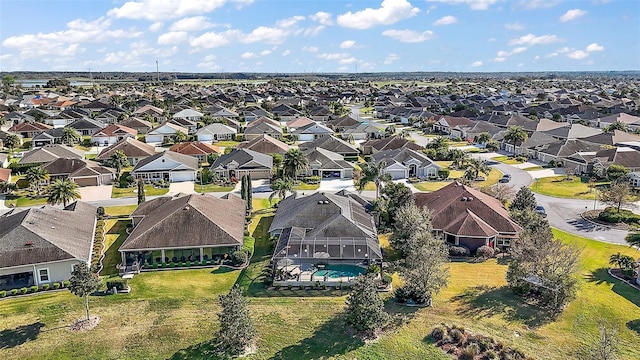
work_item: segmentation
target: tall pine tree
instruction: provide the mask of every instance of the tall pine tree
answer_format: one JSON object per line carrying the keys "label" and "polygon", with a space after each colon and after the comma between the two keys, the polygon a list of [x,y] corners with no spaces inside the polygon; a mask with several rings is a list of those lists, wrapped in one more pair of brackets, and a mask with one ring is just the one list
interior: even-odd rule
{"label": "tall pine tree", "polygon": [[245,200],[246,200],[247,196],[247,183],[246,179],[247,179],[246,175],[243,175],[241,178],[241,198]]}
{"label": "tall pine tree", "polygon": [[139,205],[146,201],[145,191],[144,187],[144,183],[140,178],[137,183],[137,191],[138,205]]}
{"label": "tall pine tree", "polygon": [[537,202],[533,193],[528,187],[523,186],[517,193],[509,208],[510,211],[521,210],[519,211],[530,210],[535,210]]}
{"label": "tall pine tree", "polygon": [[249,174],[247,175],[246,186],[247,190],[246,191],[246,208],[247,214],[250,214],[253,208],[252,203],[252,186],[251,175]]}
{"label": "tall pine tree", "polygon": [[380,297],[376,289],[374,275],[370,274],[357,277],[353,284],[352,291],[347,300],[346,321],[359,331],[372,332],[381,328],[385,325],[388,319],[388,315],[384,309],[384,303]]}
{"label": "tall pine tree", "polygon": [[241,288],[236,284],[227,295],[220,295],[219,299],[222,309],[218,316],[220,323],[220,328],[216,336],[218,348],[221,352],[229,355],[236,356],[242,353],[252,343],[256,333],[255,329],[249,314],[248,301],[243,297]]}

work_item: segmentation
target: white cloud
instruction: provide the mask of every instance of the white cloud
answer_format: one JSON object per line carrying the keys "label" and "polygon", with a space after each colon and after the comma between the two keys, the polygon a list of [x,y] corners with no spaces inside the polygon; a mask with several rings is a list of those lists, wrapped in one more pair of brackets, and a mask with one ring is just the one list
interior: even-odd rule
{"label": "white cloud", "polygon": [[161,22],[155,22],[149,26],[149,31],[153,32],[157,32],[158,31],[162,28],[164,24]]}
{"label": "white cloud", "polygon": [[545,34],[547,35],[536,36],[533,34],[527,34],[519,38],[513,39],[509,42],[509,45],[537,45],[554,43],[562,41],[555,35]]}
{"label": "white cloud", "polygon": [[472,63],[471,66],[472,67],[477,67],[482,66],[483,62],[481,61],[476,61]]}
{"label": "white cloud", "polygon": [[208,69],[218,69],[221,67],[215,63],[216,57],[215,55],[206,55],[201,62],[197,64],[198,67]]}
{"label": "white cloud", "polygon": [[316,52],[320,49],[318,47],[312,46],[306,46],[302,47],[302,50],[309,52]]}
{"label": "white cloud", "polygon": [[295,16],[288,18],[277,21],[276,24],[279,28],[290,28],[295,26],[299,22],[305,20],[305,16]]}
{"label": "white cloud", "polygon": [[353,40],[345,40],[338,46],[343,49],[347,49],[352,48],[355,44],[356,42]]}
{"label": "white cloud", "polygon": [[333,25],[332,16],[332,14],[326,12],[320,11],[308,17],[310,18],[310,19],[323,25],[329,26]]}
{"label": "white cloud", "polygon": [[240,9],[253,3],[256,0],[231,0],[231,2],[235,3],[237,8]]}
{"label": "white cloud", "polygon": [[428,30],[421,33],[416,31],[406,29],[404,30],[399,30],[389,29],[391,30],[386,30],[381,34],[383,35],[405,43],[414,43],[423,42],[429,40],[433,38],[433,32]]}
{"label": "white cloud", "polygon": [[604,47],[596,43],[592,43],[586,47],[586,50],[587,52],[602,51],[604,50]]}
{"label": "white cloud", "polygon": [[122,6],[114,8],[108,11],[108,15],[116,18],[143,19],[154,21],[178,18],[194,14],[201,14],[211,12],[225,4],[226,0],[191,0],[187,1],[179,0],[140,0],[138,1],[131,1],[125,2]]}
{"label": "white cloud", "polygon": [[246,59],[254,58],[258,56],[255,53],[251,52],[246,52],[241,55],[241,58]]}
{"label": "white cloud", "polygon": [[158,38],[157,43],[161,45],[179,44],[184,42],[187,41],[188,33],[184,31],[173,31],[160,35]]}
{"label": "white cloud", "polygon": [[250,33],[241,38],[240,41],[244,43],[249,43],[262,42],[270,44],[280,44],[285,40],[289,33],[281,28],[276,28],[261,26],[253,30],[251,33]]}
{"label": "white cloud", "polygon": [[579,9],[573,9],[569,10],[558,19],[562,22],[567,22],[572,21],[581,17],[587,14],[587,11]]}
{"label": "white cloud", "polygon": [[292,53],[291,50],[287,49],[288,50],[283,51],[282,56],[288,56]]}
{"label": "white cloud", "polygon": [[410,18],[417,15],[420,11],[417,7],[413,7],[407,0],[383,0],[380,7],[376,9],[370,8],[354,12],[348,12],[337,17],[337,22],[340,26],[357,29],[365,29],[379,25],[390,25],[404,19]]}
{"label": "white cloud", "polygon": [[399,57],[397,54],[391,53],[392,54],[388,54],[384,61],[385,66],[386,65],[389,65],[393,63],[399,59]]}
{"label": "white cloud", "polygon": [[436,26],[446,25],[453,24],[457,22],[457,20],[454,16],[448,15],[449,16],[445,16],[433,22],[433,25]]}
{"label": "white cloud", "polygon": [[518,47],[513,49],[512,48],[511,54],[515,54],[523,52],[527,50],[527,47]]}
{"label": "white cloud", "polygon": [[583,59],[589,56],[590,55],[586,52],[581,50],[574,50],[576,51],[569,52],[567,55],[569,58],[578,60]]}
{"label": "white cloud", "polygon": [[489,7],[497,2],[497,0],[426,0],[429,2],[438,2],[451,5],[456,5],[465,4],[469,6],[473,10],[487,10]]}
{"label": "white cloud", "polygon": [[227,30],[227,31],[218,33],[212,32],[208,32],[201,35],[197,37],[193,37],[189,39],[189,46],[197,48],[214,48],[223,46],[229,44],[232,39],[238,36],[240,32],[236,30]]}
{"label": "white cloud", "polygon": [[304,30],[303,35],[306,36],[315,36],[325,29],[325,26],[323,25],[319,25],[317,26],[308,28]]}
{"label": "white cloud", "polygon": [[550,8],[555,6],[559,4],[561,2],[558,0],[522,0],[517,4],[521,7],[527,10],[534,10],[539,9]]}
{"label": "white cloud", "polygon": [[261,57],[262,56],[265,56],[271,54],[272,51],[270,50],[264,50],[260,52]]}
{"label": "white cloud", "polygon": [[513,23],[508,23],[504,25],[505,28],[509,30],[519,31],[524,29],[524,26],[521,24],[517,22]]}
{"label": "white cloud", "polygon": [[170,28],[171,31],[188,31],[186,32],[195,31],[199,31],[207,29],[216,25],[211,23],[207,17],[203,16],[196,16],[194,17],[189,17],[181,19],[172,24]]}
{"label": "white cloud", "polygon": [[351,56],[351,55],[347,53],[322,53],[317,56],[318,58],[328,60],[339,60],[352,57]]}
{"label": "white cloud", "polygon": [[496,62],[504,62],[506,59],[506,57],[495,57],[494,60]]}

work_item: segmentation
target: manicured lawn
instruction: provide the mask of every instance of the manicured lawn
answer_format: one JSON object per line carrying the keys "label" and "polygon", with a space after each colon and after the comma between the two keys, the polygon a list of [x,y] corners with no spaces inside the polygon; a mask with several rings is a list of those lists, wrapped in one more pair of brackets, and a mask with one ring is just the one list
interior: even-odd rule
{"label": "manicured lawn", "polygon": [[532,166],[534,167],[529,167],[522,170],[529,171],[535,171],[542,170],[545,168],[541,166]]}
{"label": "manicured lawn", "polygon": [[443,168],[449,168],[450,172],[449,177],[449,179],[454,179],[461,178],[465,175],[463,170],[451,169],[450,167],[452,163],[452,161],[435,161],[436,164]]}
{"label": "manicured lawn", "polygon": [[[376,189],[375,183],[373,182],[369,182],[365,185],[365,189],[362,191],[375,191]],[[354,185],[355,187],[355,182]]]}
{"label": "manicured lawn", "polygon": [[297,190],[317,190],[320,186],[320,184],[309,184],[302,182],[299,184],[294,186],[294,189]]}
{"label": "manicured lawn", "polygon": [[[137,197],[137,187],[124,188],[120,188],[113,185],[112,192],[112,198],[130,197]],[[145,185],[144,187],[146,196],[157,196],[166,194],[170,190],[167,188],[155,188],[151,185]]]}
{"label": "manicured lawn", "polygon": [[485,177],[487,179],[486,180],[479,182],[473,182],[472,185],[477,188],[494,185],[498,183],[498,181],[502,178],[503,174],[502,172],[494,168],[490,168],[492,169],[488,175],[482,174],[480,175]]}
{"label": "manicured lawn", "polygon": [[[526,305],[504,287],[506,267],[493,259],[483,263],[455,262],[450,264],[451,279],[448,287],[436,296],[432,308],[403,308],[389,302],[386,309],[403,319],[395,330],[382,336],[378,341],[366,344],[351,335],[339,314],[344,310],[345,296],[337,292],[290,290],[266,291],[260,282],[272,252],[266,234],[273,212],[263,209],[250,228],[256,239],[256,251],[251,265],[244,271],[213,269],[161,271],[138,274],[130,283],[133,292],[127,295],[92,297],[90,303],[92,314],[101,316],[101,323],[93,331],[74,333],[63,327],[84,315],[82,301],[68,292],[46,293],[19,299],[0,300],[0,339],[5,359],[40,359],[44,348],[51,359],[85,358],[152,359],[210,359],[208,342],[217,328],[218,295],[226,292],[235,283],[241,284],[250,298],[250,311],[259,334],[257,353],[246,358],[256,359],[450,359],[425,340],[433,327],[442,322],[462,325],[473,332],[491,336],[537,359],[584,359],[585,349],[596,341],[598,334],[597,321],[602,318],[617,329],[620,342],[619,359],[640,359],[639,341],[640,295],[629,287],[609,277],[604,270],[611,254],[619,252],[638,258],[640,252],[627,247],[601,243],[554,230],[556,236],[583,249],[581,260],[580,289],[576,298],[557,319],[549,319],[537,308]],[[119,235],[108,234],[107,244],[109,251],[117,245]],[[261,200],[253,206],[266,205]]]}
{"label": "manicured lawn", "polygon": [[512,157],[508,156],[497,156],[490,159],[492,160],[507,164],[519,164],[524,162],[520,161],[519,161]]}
{"label": "manicured lawn", "polygon": [[216,146],[223,147],[228,148],[226,147],[232,148],[238,145],[239,143],[240,142],[228,140],[230,141],[219,141],[213,144]]}
{"label": "manicured lawn", "polygon": [[415,188],[421,191],[428,192],[430,192],[438,190],[446,186],[452,182],[450,181],[426,181],[424,182],[416,183],[412,184]]}
{"label": "manicured lawn", "polygon": [[85,159],[90,160],[94,160],[97,156],[97,154],[85,154]]}
{"label": "manicured lawn", "polygon": [[137,207],[137,205],[125,205],[121,206],[115,206],[105,207],[105,214],[109,215],[110,216],[126,216],[131,214]]}
{"label": "manicured lawn", "polygon": [[24,196],[25,192],[18,191],[15,195],[7,195],[5,198],[5,206],[10,207],[24,207],[38,205],[42,205],[47,204],[47,197],[36,198],[32,198],[25,195]]}
{"label": "manicured lawn", "polygon": [[447,144],[447,146],[452,147],[461,147],[470,145],[468,142],[464,141],[448,141]]}
{"label": "manicured lawn", "polygon": [[198,184],[194,184],[194,190],[199,193],[206,192],[204,193],[215,192],[229,192],[234,190],[234,187],[227,187],[214,184],[208,184],[202,185]]}
{"label": "manicured lawn", "polygon": [[132,222],[129,220],[107,220],[105,223],[105,257],[103,260],[103,269],[100,273],[100,276],[118,276],[118,270],[115,266],[121,262],[121,256],[118,249],[127,237],[126,230],[126,226]]}
{"label": "manicured lawn", "polygon": [[[566,176],[554,177],[542,178],[536,181],[531,185],[531,189],[535,192],[546,195],[564,198],[571,198],[592,200],[597,195],[594,193],[597,189],[591,189],[588,182],[583,182],[580,177],[574,177],[570,180],[565,180]],[[608,184],[607,182],[598,182],[594,183],[596,187]]]}

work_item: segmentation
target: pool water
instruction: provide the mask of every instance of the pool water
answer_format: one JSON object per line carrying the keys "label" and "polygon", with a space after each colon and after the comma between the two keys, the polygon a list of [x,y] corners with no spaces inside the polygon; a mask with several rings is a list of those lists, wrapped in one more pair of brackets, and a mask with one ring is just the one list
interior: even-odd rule
{"label": "pool water", "polygon": [[366,269],[358,266],[350,265],[326,265],[325,269],[316,271],[313,275],[319,277],[335,278],[348,277],[355,277],[365,273]]}

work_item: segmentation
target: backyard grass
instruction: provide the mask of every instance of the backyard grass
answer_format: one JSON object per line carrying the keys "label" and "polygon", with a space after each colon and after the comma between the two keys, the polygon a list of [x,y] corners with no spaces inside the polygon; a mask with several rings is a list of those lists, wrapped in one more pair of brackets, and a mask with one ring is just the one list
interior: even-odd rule
{"label": "backyard grass", "polygon": [[97,156],[97,154],[85,154],[84,156],[86,160],[95,160]]}
{"label": "backyard grass", "polygon": [[[593,200],[596,195],[594,192],[598,190],[589,187],[589,181],[584,181],[579,177],[574,177],[570,180],[566,180],[566,176],[558,176],[556,177],[541,178],[535,181],[531,186],[532,191],[545,195],[563,198],[568,198]],[[593,184],[597,187],[605,186],[609,182],[597,182]]]}
{"label": "backyard grass", "polygon": [[[376,187],[374,182],[368,182],[365,186],[365,187],[363,191],[376,191]],[[354,185],[357,189],[357,186],[354,181]]]}
{"label": "backyard grass", "polygon": [[118,270],[115,266],[121,262],[121,256],[118,249],[127,237],[126,230],[126,226],[132,222],[129,220],[118,220],[113,219],[105,221],[105,257],[103,260],[103,269],[99,275],[109,277],[118,275]]}
{"label": "backyard grass", "polygon": [[[137,197],[137,187],[121,188],[114,186],[112,188],[112,198],[131,197]],[[166,194],[170,190],[167,188],[156,188],[151,185],[145,185],[144,187],[146,196],[157,196]]]}
{"label": "backyard grass", "polygon": [[116,206],[104,207],[105,211],[105,215],[106,214],[110,216],[127,216],[131,214],[137,207],[139,205],[123,205],[121,206]]}
{"label": "backyard grass", "polygon": [[492,157],[491,160],[497,161],[506,164],[519,164],[523,163],[523,161],[519,161],[512,157],[506,156],[498,156],[496,157]]}
{"label": "backyard grass", "polygon": [[228,148],[232,148],[238,145],[240,143],[236,141],[226,140],[228,141],[219,141],[213,144],[215,145],[215,146]]}
{"label": "backyard grass", "polygon": [[[3,320],[0,324],[0,345],[5,359],[40,359],[46,350],[47,358],[120,359],[209,359],[209,342],[217,328],[218,294],[226,293],[234,283],[241,284],[250,300],[250,311],[259,335],[257,352],[246,358],[254,359],[450,359],[426,339],[431,329],[442,322],[461,325],[473,332],[491,336],[538,359],[581,359],[598,337],[598,322],[601,318],[616,328],[620,342],[619,359],[639,359],[640,349],[636,346],[640,340],[640,297],[636,291],[610,277],[605,270],[610,254],[620,252],[637,258],[640,252],[627,247],[597,242],[554,230],[556,236],[583,249],[579,278],[580,288],[576,298],[557,319],[548,319],[543,312],[524,303],[505,288],[504,276],[507,267],[494,260],[483,262],[451,262],[449,286],[435,297],[433,307],[420,309],[399,307],[387,301],[387,310],[404,319],[397,329],[368,344],[352,336],[341,317],[346,297],[334,292],[294,290],[266,291],[260,281],[271,254],[271,244],[265,235],[274,211],[262,207],[265,199],[256,199],[257,216],[250,228],[256,240],[256,250],[250,266],[242,272],[213,268],[150,272],[137,275],[130,282],[133,293],[115,296],[91,297],[91,313],[102,317],[99,326],[90,332],[71,332],[64,327],[83,316],[82,300],[66,291],[0,301]],[[107,249],[115,249],[120,237],[108,231]],[[119,219],[118,228],[127,224]]]}
{"label": "backyard grass", "polygon": [[194,191],[198,193],[202,193],[203,192],[207,193],[212,192],[228,192],[233,191],[235,187],[231,186],[231,187],[217,185],[215,184],[209,184],[201,185],[196,183],[195,185],[194,183]]}

